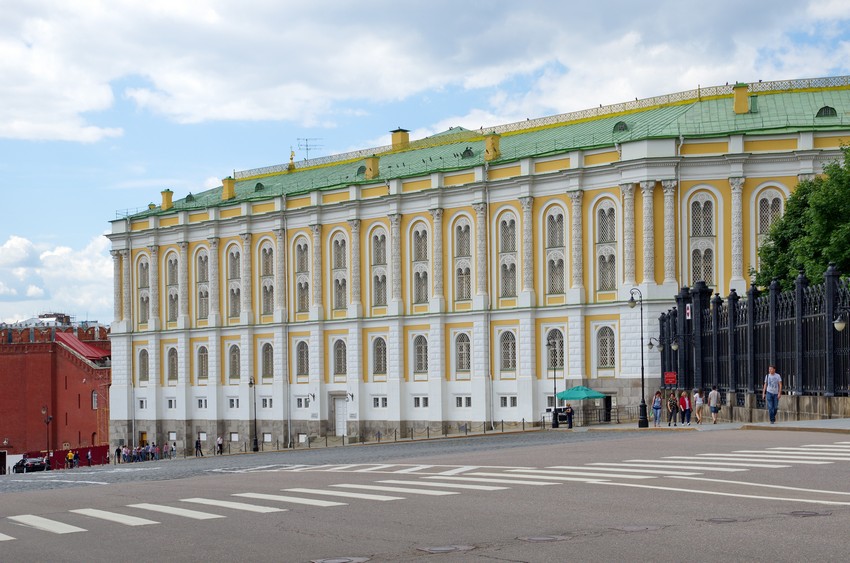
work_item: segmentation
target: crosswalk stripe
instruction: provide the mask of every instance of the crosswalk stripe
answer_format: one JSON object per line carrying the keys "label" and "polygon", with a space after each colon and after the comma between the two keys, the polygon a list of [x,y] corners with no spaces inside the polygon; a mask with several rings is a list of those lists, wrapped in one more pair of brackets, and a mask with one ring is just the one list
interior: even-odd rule
{"label": "crosswalk stripe", "polygon": [[364,464],[350,464],[346,465],[340,465],[335,467],[334,471],[340,471],[347,470],[354,467],[359,467],[363,465]]}
{"label": "crosswalk stripe", "polygon": [[173,515],[199,520],[205,520],[219,518],[224,518],[224,516],[220,515],[164,505],[160,505],[148,503],[139,503],[137,504],[127,505],[130,507]]}
{"label": "crosswalk stripe", "polygon": [[[553,470],[584,470],[591,469],[612,470],[627,473],[640,473],[668,475],[699,475],[700,472],[653,469],[639,469],[622,467],[623,464],[617,463],[606,463],[599,462],[595,463],[591,463],[586,466],[555,466],[547,468]],[[550,473],[558,474],[559,471],[539,470],[540,473]]]}
{"label": "crosswalk stripe", "polygon": [[396,493],[405,493],[429,496],[443,496],[460,494],[453,491],[444,491],[426,490],[398,487],[391,487],[375,485],[349,484],[334,484],[333,487],[360,489]]}
{"label": "crosswalk stripe", "polygon": [[723,460],[747,462],[769,462],[787,464],[824,465],[832,463],[829,461],[824,461],[797,459],[783,458],[774,457],[772,458],[753,456],[742,454],[695,454],[702,460],[701,456],[705,456],[713,460]]}
{"label": "crosswalk stripe", "polygon": [[850,445],[830,444],[808,444],[800,447],[813,448],[821,449],[819,448],[835,449],[839,451],[843,451],[847,452],[850,451]]}
{"label": "crosswalk stripe", "polygon": [[394,473],[400,473],[400,474],[417,472],[424,469],[428,469],[434,467],[433,465],[417,465],[419,466],[414,466],[409,468],[397,471]]}
{"label": "crosswalk stripe", "polygon": [[730,472],[741,472],[748,470],[744,468],[718,467],[704,464],[694,465],[681,465],[678,461],[658,459],[660,460],[640,459],[630,459],[625,461],[635,464],[629,466],[644,467],[662,467],[676,469],[689,469],[707,471]]}
{"label": "crosswalk stripe", "polygon": [[850,502],[829,501],[810,499],[802,499],[742,494],[730,493],[713,490],[708,491],[696,489],[689,489],[659,486],[631,483],[605,482],[599,482],[600,485],[618,486],[640,488],[698,494],[744,498],[763,500],[770,500],[831,505],[840,505],[845,506],[850,505]]}
{"label": "crosswalk stripe", "polygon": [[400,497],[383,495],[378,495],[362,493],[337,491],[331,491],[319,489],[301,488],[293,488],[289,489],[283,489],[284,492],[292,492],[341,497],[380,501],[404,500],[404,497]]}
{"label": "crosswalk stripe", "polygon": [[396,464],[381,464],[383,465],[378,465],[361,469],[355,471],[357,472],[367,472],[378,471],[392,467],[396,466]]}
{"label": "crosswalk stripe", "polygon": [[15,539],[14,537],[10,536],[0,533],[0,541],[10,541]]}
{"label": "crosswalk stripe", "polygon": [[463,466],[441,472],[440,471],[439,475],[456,475],[477,469],[477,466]]}
{"label": "crosswalk stripe", "polygon": [[537,486],[557,485],[562,483],[554,482],[548,482],[532,481],[517,479],[495,478],[474,477],[464,476],[450,476],[441,475],[437,476],[426,476],[425,479],[430,479],[453,480],[469,482],[490,483]]}
{"label": "crosswalk stripe", "polygon": [[291,503],[322,507],[347,506],[348,503],[305,498],[280,495],[257,493],[238,493],[233,495],[240,497]]}
{"label": "crosswalk stripe", "polygon": [[820,454],[822,453],[830,455],[845,457],[850,458],[850,451],[821,448],[786,447],[768,447],[769,452],[778,452],[782,453],[787,452],[812,453]]}
{"label": "crosswalk stripe", "polygon": [[286,510],[281,508],[255,505],[244,503],[213,499],[199,498],[189,498],[185,499],[180,499],[181,502],[185,502],[220,507],[259,513],[265,513],[282,512]]}
{"label": "crosswalk stripe", "polygon": [[763,468],[767,469],[774,468],[788,468],[792,465],[760,462],[732,461],[715,462],[704,460],[705,459],[696,460],[691,456],[667,456],[663,459],[675,460],[675,463],[682,464],[697,464],[717,466],[747,467],[756,468]]}
{"label": "crosswalk stripe", "polygon": [[47,532],[58,534],[65,534],[88,531],[85,529],[35,515],[19,515],[17,516],[9,516],[8,519],[25,526]]}
{"label": "crosswalk stripe", "polygon": [[808,492],[838,495],[850,495],[850,492],[824,490],[793,487],[788,486],[754,482],[745,482],[714,479],[695,477],[673,477],[684,479],[730,484],[740,485],[748,487],[759,487]]}
{"label": "crosswalk stripe", "polygon": [[410,485],[439,487],[452,488],[470,490],[490,491],[503,490],[508,490],[508,487],[496,486],[479,485],[456,483],[430,482],[420,481],[392,480],[383,480],[379,483]]}
{"label": "crosswalk stripe", "polygon": [[70,512],[79,514],[99,519],[113,522],[130,526],[137,526],[158,524],[159,522],[143,518],[107,511],[96,509],[87,508],[81,509],[70,510]]}
{"label": "crosswalk stripe", "polygon": [[829,461],[844,461],[849,459],[845,457],[822,455],[812,455],[790,452],[780,452],[770,453],[763,450],[736,450],[733,454],[745,454],[749,456],[764,459],[785,459]]}
{"label": "crosswalk stripe", "polygon": [[[512,469],[507,472],[525,478],[567,480],[576,480],[577,477],[586,478],[617,478],[634,479],[638,480],[643,479],[655,479],[657,476],[647,475],[637,475],[621,473],[608,473],[589,471],[563,471],[559,472],[551,471],[546,471],[544,475],[536,475],[537,470],[524,470]],[[496,475],[493,473],[473,473],[473,475]]]}

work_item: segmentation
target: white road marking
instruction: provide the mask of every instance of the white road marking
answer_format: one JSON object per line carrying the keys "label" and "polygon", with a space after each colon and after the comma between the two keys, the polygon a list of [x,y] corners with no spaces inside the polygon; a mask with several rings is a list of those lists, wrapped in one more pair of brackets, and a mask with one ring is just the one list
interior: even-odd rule
{"label": "white road marking", "polygon": [[319,489],[301,488],[293,488],[289,489],[283,489],[284,492],[295,492],[299,493],[323,495],[350,498],[355,498],[369,500],[381,501],[404,500],[404,497],[400,497],[381,495],[375,495],[363,493],[336,491],[331,491]]}
{"label": "white road marking", "polygon": [[110,484],[106,482],[94,481],[83,480],[65,479],[18,479],[14,482],[32,482],[43,483],[47,482],[64,483],[86,484],[99,485],[105,485]]}
{"label": "white road marking", "polygon": [[746,467],[757,468],[788,468],[792,466],[788,464],[782,464],[759,462],[753,462],[723,461],[715,462],[704,459],[695,460],[692,456],[666,456],[664,459],[676,460],[676,463],[683,464],[697,464],[715,466]]}
{"label": "white road marking", "polygon": [[333,487],[350,488],[395,493],[402,493],[415,494],[429,496],[443,496],[460,494],[453,491],[444,491],[426,490],[398,487],[392,487],[376,485],[350,484],[334,484]]}
{"label": "white road marking", "polygon": [[[622,473],[608,473],[588,471],[563,471],[559,472],[551,471],[544,471],[545,475],[523,474],[525,472],[536,473],[536,470],[509,470],[510,473],[523,478],[567,480],[575,480],[574,477],[606,478],[620,478],[640,480],[641,479],[654,479],[658,477],[651,475],[637,475]],[[495,473],[489,473],[477,472],[470,475],[486,475],[488,476],[499,475]]]}
{"label": "white road marking", "polygon": [[48,532],[58,534],[67,534],[69,533],[84,532],[88,530],[35,515],[20,515],[18,516],[9,516],[8,519],[21,525]]}
{"label": "white road marking", "polygon": [[428,469],[434,467],[433,465],[420,465],[414,466],[409,468],[396,471],[395,473],[405,474],[406,473],[413,473],[424,469]]}
{"label": "white road marking", "polygon": [[221,500],[201,498],[189,498],[185,499],[180,499],[181,502],[185,502],[232,509],[260,513],[265,513],[282,512],[286,510],[275,507],[260,506],[244,503]]}
{"label": "white road marking", "polygon": [[474,470],[480,468],[477,466],[464,466],[440,472],[439,475],[457,475],[466,472]]}
{"label": "white road marking", "polygon": [[788,502],[793,502],[808,503],[830,505],[845,505],[850,506],[850,502],[827,501],[811,499],[802,499],[741,494],[729,493],[717,491],[709,491],[694,489],[687,489],[629,483],[607,482],[599,482],[598,484],[604,485],[619,486],[678,492],[682,492],[694,494],[702,494],[718,496],[745,498],[763,500],[774,500]]}
{"label": "white road marking", "polygon": [[[823,461],[796,459],[773,457],[767,457],[753,456],[742,454],[696,454],[697,456],[703,456],[710,457],[711,460],[726,460],[738,462],[767,462],[789,464],[824,465],[833,463],[829,461]],[[703,458],[699,457],[699,461],[702,462]],[[709,459],[704,460],[709,462]]]}
{"label": "white road marking", "polygon": [[137,504],[127,505],[132,508],[136,508],[194,519],[199,520],[205,520],[225,517],[221,515],[208,513],[192,510],[164,505],[159,505],[148,503],[141,503]]}
{"label": "white road marking", "polygon": [[725,480],[694,477],[672,477],[677,478],[729,484],[744,485],[750,487],[760,487],[781,489],[785,490],[809,492],[839,495],[850,495],[850,492],[836,491],[815,489],[792,487],[788,486],[749,482],[743,482],[731,480]]}
{"label": "white road marking", "polygon": [[340,465],[330,470],[337,471],[342,471],[347,470],[354,467],[359,467],[363,464],[349,464],[347,465]]}
{"label": "white road marking", "polygon": [[322,507],[342,506],[346,506],[348,503],[321,500],[287,496],[283,495],[278,495],[258,493],[238,493],[233,495],[234,496],[281,502],[287,502],[295,504],[299,504]]}
{"label": "white road marking", "polygon": [[787,447],[767,447],[768,453],[778,452],[776,453],[804,453],[827,454],[827,455],[844,457],[850,459],[850,451],[833,449],[819,448]]}
{"label": "white road marking", "polygon": [[[469,482],[490,483],[504,484],[523,485],[538,486],[555,485],[562,484],[557,482],[549,482],[531,481],[518,479],[492,478],[460,476],[446,476],[440,475],[438,476],[426,476],[425,479],[430,479],[453,480]],[[581,479],[580,481],[593,481]]]}
{"label": "white road marking", "polygon": [[[547,469],[557,470],[584,470],[591,469],[612,470],[627,473],[642,473],[668,475],[699,475],[699,472],[690,472],[670,470],[652,469],[640,469],[626,468],[620,467],[624,464],[614,463],[606,463],[598,462],[596,463],[591,463],[585,466],[554,466]],[[541,473],[548,473],[559,474],[559,471],[537,470]]]}
{"label": "white road marking", "polygon": [[806,460],[829,461],[845,461],[849,459],[845,457],[824,455],[810,455],[801,453],[787,452],[780,452],[770,453],[763,450],[737,450],[732,454],[745,455],[756,458],[768,460]]}
{"label": "white road marking", "polygon": [[356,470],[355,472],[368,472],[384,470],[385,469],[396,466],[398,464],[381,464],[383,465],[378,465],[361,469]]}
{"label": "white road marking", "polygon": [[159,522],[138,517],[112,512],[96,509],[86,508],[88,509],[78,509],[70,510],[69,512],[83,515],[98,519],[105,520],[129,526],[137,526],[159,524]]}
{"label": "white road marking", "polygon": [[508,487],[479,485],[451,483],[416,481],[396,480],[383,480],[379,483],[409,485],[424,486],[441,487],[461,489],[487,491],[506,490],[510,489]]}
{"label": "white road marking", "polygon": [[7,541],[14,540],[15,538],[11,536],[10,536],[0,533],[0,541]]}

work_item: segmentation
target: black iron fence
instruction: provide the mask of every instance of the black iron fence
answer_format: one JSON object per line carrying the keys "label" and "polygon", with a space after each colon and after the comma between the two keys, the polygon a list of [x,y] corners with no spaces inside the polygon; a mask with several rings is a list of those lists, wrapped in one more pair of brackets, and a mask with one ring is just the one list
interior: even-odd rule
{"label": "black iron fence", "polygon": [[775,280],[765,293],[752,285],[743,298],[733,290],[724,300],[703,282],[697,282],[693,288],[683,287],[676,297],[676,306],[660,316],[658,340],[661,344],[660,388],[708,389],[715,385],[722,391],[734,393],[736,403],[744,404],[747,394],[754,394],[760,402],[763,379],[770,365],[775,365],[783,378],[784,391],[797,395],[850,396],[850,330],[840,331],[835,321],[850,314],[850,289],[847,278],[842,279],[833,264],[829,265],[822,284],[812,285],[801,271],[793,289],[784,292]]}

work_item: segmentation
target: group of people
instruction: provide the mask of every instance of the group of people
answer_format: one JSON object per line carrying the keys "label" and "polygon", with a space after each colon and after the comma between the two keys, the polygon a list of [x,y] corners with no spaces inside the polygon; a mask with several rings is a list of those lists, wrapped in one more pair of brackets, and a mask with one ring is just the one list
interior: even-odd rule
{"label": "group of people", "polygon": [[[65,457],[65,466],[67,469],[79,467],[80,463],[80,456],[78,451],[73,451],[69,450]],[[86,455],[88,466],[92,466],[92,455],[91,450],[88,450]],[[47,460],[47,457],[44,458]]]}
{"label": "group of people", "polygon": [[713,425],[717,423],[717,417],[721,404],[721,395],[714,385],[706,398],[700,389],[695,389],[692,395],[683,390],[677,398],[675,391],[670,391],[668,398],[664,400],[661,390],[655,392],[652,405],[654,427],[660,427],[662,420],[662,409],[667,415],[667,426],[677,426],[679,422],[684,426],[691,426],[692,415],[698,425],[703,423],[703,414],[704,404],[708,403]]}
{"label": "group of people", "polygon": [[[682,391],[677,399],[675,391],[670,391],[668,398],[664,401],[662,391],[656,391],[651,405],[653,413],[654,427],[661,427],[662,409],[667,413],[667,426],[677,426],[679,422],[683,425],[690,426],[692,414],[696,420],[696,424],[703,424],[703,409],[706,402],[708,403],[713,425],[717,423],[717,416],[721,409],[722,397],[715,384],[706,398],[700,389],[694,389],[692,397],[687,391]],[[782,378],[776,371],[775,366],[769,365],[768,373],[765,377],[762,392],[762,398],[765,402],[768,410],[770,423],[775,425],[779,401],[782,390]]]}
{"label": "group of people", "polygon": [[159,460],[162,459],[172,459],[176,456],[177,446],[176,442],[170,446],[167,442],[161,447],[154,443],[132,447],[126,446],[116,448],[114,454],[114,464]]}

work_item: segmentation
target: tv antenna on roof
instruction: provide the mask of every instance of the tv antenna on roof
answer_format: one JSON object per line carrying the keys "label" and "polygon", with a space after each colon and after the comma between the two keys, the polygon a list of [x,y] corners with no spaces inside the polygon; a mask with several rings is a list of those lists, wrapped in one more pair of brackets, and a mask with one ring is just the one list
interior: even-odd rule
{"label": "tv antenna on roof", "polygon": [[322,140],[321,138],[298,138],[298,148],[305,151],[305,160],[309,160],[309,154],[310,150],[322,148],[323,146],[314,142]]}

